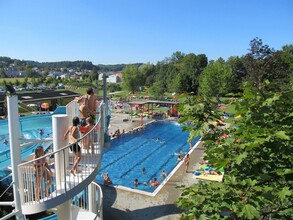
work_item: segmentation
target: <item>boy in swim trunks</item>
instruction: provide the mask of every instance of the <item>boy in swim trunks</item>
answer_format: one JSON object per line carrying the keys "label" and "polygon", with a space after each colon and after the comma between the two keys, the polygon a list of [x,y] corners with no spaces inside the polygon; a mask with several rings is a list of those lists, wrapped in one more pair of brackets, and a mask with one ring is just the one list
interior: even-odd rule
{"label": "boy in swim trunks", "polygon": [[74,117],[72,123],[73,121],[73,125],[68,128],[64,135],[64,140],[67,139],[68,133],[69,135],[69,142],[73,144],[70,146],[70,150],[74,153],[74,165],[72,169],[70,171],[71,174],[75,175],[75,173],[79,173],[81,171],[79,170],[78,169],[78,163],[80,162],[81,158],[81,149],[78,143],[77,144],[79,132],[78,125],[80,122],[78,117]]}

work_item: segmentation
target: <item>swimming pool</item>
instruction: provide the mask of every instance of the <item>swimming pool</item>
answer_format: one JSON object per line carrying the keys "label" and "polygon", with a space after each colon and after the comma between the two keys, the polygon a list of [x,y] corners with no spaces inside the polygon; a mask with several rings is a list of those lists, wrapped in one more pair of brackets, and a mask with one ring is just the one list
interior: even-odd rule
{"label": "swimming pool", "polygon": [[[48,137],[52,137],[52,114],[42,114],[44,115],[39,115],[20,117],[19,120],[19,125],[21,133],[23,139],[43,139]],[[0,169],[7,168],[5,167],[10,166],[10,148],[9,141],[8,124],[8,120],[1,120],[0,123]],[[32,145],[21,150],[21,156],[23,160],[25,158],[34,152],[36,145]],[[41,134],[39,129],[43,129],[43,133]],[[4,139],[7,140],[7,143],[4,142]],[[51,144],[52,143],[47,143],[43,145]]]}
{"label": "swimming pool", "polygon": [[[114,185],[124,186],[129,188],[141,190],[152,193],[156,188],[142,184],[145,182],[149,182],[150,179],[156,178],[160,183],[165,179],[161,174],[164,169],[168,175],[172,171],[177,164],[178,152],[189,152],[189,145],[187,142],[189,132],[182,132],[182,128],[181,125],[175,122],[166,122],[160,121],[149,124],[145,128],[138,132],[124,135],[111,141],[111,146],[104,149],[100,172],[96,179],[100,183],[104,182],[101,175],[107,172]],[[137,187],[133,185],[133,180],[137,178],[139,183]],[[193,146],[199,139],[199,136],[192,142]],[[146,168],[146,172],[142,175],[142,168]]]}

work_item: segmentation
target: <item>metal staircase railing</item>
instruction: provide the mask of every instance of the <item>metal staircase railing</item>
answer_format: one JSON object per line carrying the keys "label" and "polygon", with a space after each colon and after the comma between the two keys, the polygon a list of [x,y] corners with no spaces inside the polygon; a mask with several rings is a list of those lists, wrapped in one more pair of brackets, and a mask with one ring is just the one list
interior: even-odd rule
{"label": "metal staircase railing", "polygon": [[73,206],[76,206],[83,210],[92,212],[96,215],[96,219],[103,219],[103,193],[101,188],[97,183],[93,181],[87,188],[82,191],[79,195],[75,196],[72,202]]}
{"label": "metal staircase railing", "polygon": [[[105,104],[100,105],[101,113],[98,121],[92,129],[77,141],[81,148],[83,144],[87,144],[93,137],[94,141],[93,152],[82,149],[81,161],[80,160],[78,168],[80,172],[72,174],[70,171],[72,169],[74,162],[74,155],[70,149],[76,144],[75,142],[60,149],[33,160],[23,163],[18,166],[19,180],[19,190],[21,201],[22,213],[26,215],[41,212],[55,207],[63,203],[72,198],[86,188],[96,177],[99,171],[101,162],[104,143],[104,133]],[[50,165],[52,172],[52,176],[48,176],[47,174],[46,167],[40,166],[37,171],[35,165],[41,163],[38,161],[46,162]],[[36,183],[38,175],[41,175],[40,182],[41,182],[38,196],[36,193],[38,184]],[[62,163],[63,169],[56,170],[55,163],[57,160]],[[62,177],[59,179],[56,173]],[[72,108],[74,112],[74,107]]]}

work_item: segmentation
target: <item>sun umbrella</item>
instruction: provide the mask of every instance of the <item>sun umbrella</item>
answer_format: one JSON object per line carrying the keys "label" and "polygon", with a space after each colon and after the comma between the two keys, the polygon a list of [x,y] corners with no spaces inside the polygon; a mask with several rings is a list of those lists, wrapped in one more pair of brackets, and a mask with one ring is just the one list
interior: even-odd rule
{"label": "sun umbrella", "polygon": [[226,110],[227,108],[227,106],[223,106],[225,105],[219,107],[223,110]]}
{"label": "sun umbrella", "polygon": [[49,103],[42,103],[41,106],[41,108],[46,109],[50,107]]}

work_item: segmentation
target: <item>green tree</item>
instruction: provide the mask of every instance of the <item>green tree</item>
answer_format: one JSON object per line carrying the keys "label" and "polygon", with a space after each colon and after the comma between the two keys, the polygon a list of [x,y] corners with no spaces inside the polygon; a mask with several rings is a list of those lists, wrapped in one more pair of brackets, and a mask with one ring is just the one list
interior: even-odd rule
{"label": "green tree", "polygon": [[[185,129],[191,130],[191,138],[201,133],[207,160],[217,168],[225,167],[224,182],[220,183],[213,182],[197,184],[183,189],[182,195],[176,204],[184,209],[183,215],[185,219],[265,219],[293,219],[293,172],[292,167],[293,163],[292,144],[293,131],[292,127],[293,115],[292,90],[279,92],[270,91],[263,92],[249,83],[244,89],[242,101],[236,103],[237,114],[242,116],[236,123],[237,128],[217,129],[210,122],[220,117],[215,109],[211,108],[212,104],[204,98],[189,97],[179,109],[182,116],[181,123],[190,121],[191,125]],[[230,137],[223,139],[219,138],[221,133],[227,133]],[[202,131],[209,128],[213,131],[205,133]],[[225,212],[229,216],[223,217]],[[270,83],[266,82],[267,88]]]}
{"label": "green tree", "polygon": [[163,99],[165,90],[164,91],[164,86],[162,82],[163,81],[157,81],[159,82],[155,82],[151,88],[150,86],[149,92],[152,97],[154,97],[154,99],[161,100]]}
{"label": "green tree", "polygon": [[265,80],[273,81],[271,79],[273,78],[274,74],[273,68],[274,66],[273,58],[275,51],[268,46],[269,45],[264,45],[261,39],[257,38],[254,38],[250,43],[250,47],[249,51],[251,51],[243,58],[245,69],[246,67],[247,75],[245,81],[251,82],[256,88],[261,89],[264,85]]}
{"label": "green tree", "polygon": [[203,70],[207,65],[207,57],[204,55],[196,55],[192,53],[191,53],[182,58],[180,63],[181,65],[179,72],[181,76],[180,78],[181,82],[185,85],[185,91],[188,92],[192,92],[197,93],[198,88],[199,84],[199,77],[201,74]]}
{"label": "green tree", "polygon": [[142,81],[144,86],[146,86],[150,87],[154,82],[155,77],[154,73],[155,75],[154,66],[152,64],[148,63],[146,64],[144,64],[139,67],[139,71],[141,72],[142,76]]}
{"label": "green tree", "polygon": [[243,62],[243,58],[240,58],[236,56],[233,56],[229,57],[226,63],[232,70],[233,76],[233,80],[231,83],[231,92],[238,93],[236,92],[241,92],[241,85],[243,82],[247,74],[246,69],[244,66]]}
{"label": "green tree", "polygon": [[232,69],[225,63],[223,59],[220,59],[215,62],[210,63],[203,71],[199,78],[199,91],[198,89],[199,94],[210,97],[215,96],[219,94],[224,95],[232,90],[233,74]]}
{"label": "green tree", "polygon": [[274,61],[274,70],[275,74],[274,75],[274,81],[278,88],[283,89],[292,89],[293,87],[293,46],[292,44],[290,45],[286,45],[282,47],[282,50],[276,52],[276,53],[273,59]]}
{"label": "green tree", "polygon": [[139,90],[139,87],[143,85],[143,74],[140,72],[138,67],[134,65],[129,65],[123,70],[122,83],[123,88],[133,93]]}

